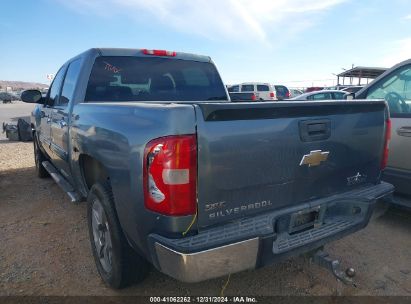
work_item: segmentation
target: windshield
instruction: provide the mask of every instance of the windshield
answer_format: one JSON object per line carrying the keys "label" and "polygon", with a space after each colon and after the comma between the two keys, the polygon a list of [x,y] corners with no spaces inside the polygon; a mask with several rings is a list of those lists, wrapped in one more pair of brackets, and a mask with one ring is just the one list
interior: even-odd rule
{"label": "windshield", "polygon": [[112,57],[105,56],[97,58],[94,64],[88,84],[85,101],[93,102],[116,101],[196,101],[219,100],[227,100],[226,91],[215,67],[212,63],[154,57],[126,57],[114,56]]}

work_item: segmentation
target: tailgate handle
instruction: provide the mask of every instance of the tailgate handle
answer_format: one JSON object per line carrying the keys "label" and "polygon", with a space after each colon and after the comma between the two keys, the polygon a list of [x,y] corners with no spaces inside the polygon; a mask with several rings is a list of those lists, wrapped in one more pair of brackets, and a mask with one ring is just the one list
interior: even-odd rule
{"label": "tailgate handle", "polygon": [[329,120],[310,120],[308,121],[300,121],[299,123],[300,135],[301,140],[306,142],[308,141],[312,141],[325,140],[329,138],[331,134],[331,121]]}
{"label": "tailgate handle", "polygon": [[309,124],[307,130],[309,135],[312,136],[321,134],[325,134],[327,130],[327,128],[326,124],[322,123],[312,123],[314,124]]}

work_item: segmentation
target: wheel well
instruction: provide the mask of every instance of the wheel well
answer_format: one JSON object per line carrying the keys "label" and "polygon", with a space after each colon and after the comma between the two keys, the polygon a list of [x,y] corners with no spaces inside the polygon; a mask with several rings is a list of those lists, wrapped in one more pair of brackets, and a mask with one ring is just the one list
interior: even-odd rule
{"label": "wheel well", "polygon": [[99,181],[104,181],[109,180],[109,176],[107,171],[103,164],[97,160],[90,156],[85,154],[81,154],[79,160],[80,166],[84,180],[86,186],[89,191],[92,185]]}

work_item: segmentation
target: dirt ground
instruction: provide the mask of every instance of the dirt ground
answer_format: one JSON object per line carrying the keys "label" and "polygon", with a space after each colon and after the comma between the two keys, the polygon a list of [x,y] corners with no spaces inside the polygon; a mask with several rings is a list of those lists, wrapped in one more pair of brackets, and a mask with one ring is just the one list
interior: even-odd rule
{"label": "dirt ground", "polygon": [[[0,296],[11,295],[166,295],[219,295],[222,287],[227,281],[226,277],[195,284],[181,283],[152,269],[148,277],[142,284],[133,286],[120,291],[114,291],[106,287],[98,276],[91,253],[87,231],[85,203],[73,204],[51,179],[40,179],[35,177],[32,143],[9,142],[2,137],[0,141]],[[344,266],[357,269],[356,286],[347,286],[335,280],[331,274],[310,263],[308,259],[301,257],[264,268],[232,275],[224,295],[247,295],[251,296],[278,295],[411,295],[411,211],[390,207],[386,213],[372,221],[367,228],[355,234],[327,245],[326,250],[334,256],[340,257]]]}

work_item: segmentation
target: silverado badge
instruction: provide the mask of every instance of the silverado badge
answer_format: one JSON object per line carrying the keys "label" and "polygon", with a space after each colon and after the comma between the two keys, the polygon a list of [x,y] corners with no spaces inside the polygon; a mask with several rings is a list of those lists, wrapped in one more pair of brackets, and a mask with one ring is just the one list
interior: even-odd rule
{"label": "silverado badge", "polygon": [[359,171],[356,175],[347,178],[347,185],[350,186],[366,182],[367,178],[367,175],[363,174],[362,175]]}
{"label": "silverado badge", "polygon": [[327,160],[330,152],[328,151],[322,152],[322,150],[314,150],[316,151],[312,151],[308,154],[303,156],[303,157],[300,163],[300,166],[304,165],[308,165],[309,167],[316,166],[320,165],[320,163]]}

